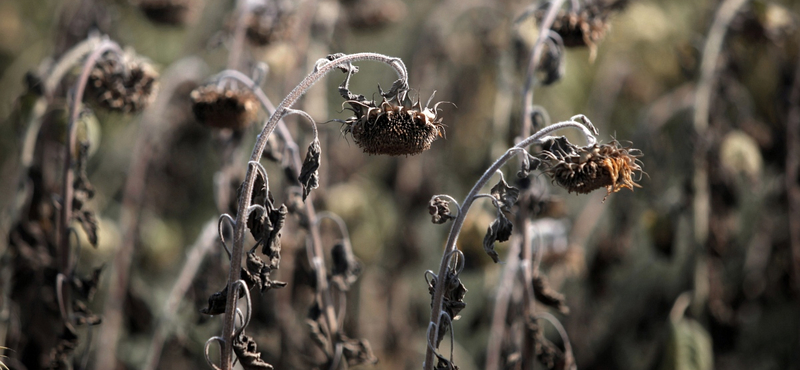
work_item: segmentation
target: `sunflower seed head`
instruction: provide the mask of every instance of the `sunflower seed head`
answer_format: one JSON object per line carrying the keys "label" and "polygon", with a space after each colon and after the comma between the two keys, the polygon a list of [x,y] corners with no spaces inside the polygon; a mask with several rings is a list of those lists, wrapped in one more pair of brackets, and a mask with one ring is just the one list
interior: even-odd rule
{"label": "sunflower seed head", "polygon": [[220,87],[214,83],[196,88],[191,92],[192,110],[198,122],[213,128],[228,128],[240,130],[249,126],[256,118],[258,105],[256,97],[249,90],[233,88],[229,86]]}

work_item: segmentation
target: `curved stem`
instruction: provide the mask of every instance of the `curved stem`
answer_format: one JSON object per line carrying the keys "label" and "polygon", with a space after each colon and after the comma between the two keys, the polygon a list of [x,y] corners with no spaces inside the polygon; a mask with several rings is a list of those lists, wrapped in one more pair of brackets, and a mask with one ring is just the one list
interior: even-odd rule
{"label": "curved stem", "polygon": [[[346,55],[331,61],[317,64],[315,70],[306,77],[278,106],[267,121],[258,138],[250,158],[251,161],[258,161],[262,155],[270,135],[275,129],[286,108],[291,107],[311,86],[336,67],[358,61],[369,60],[386,63],[395,69],[401,80],[407,81],[407,72],[402,62],[398,59],[375,53],[360,53],[358,54]],[[248,167],[244,189],[239,199],[232,252],[232,257],[228,280],[228,292],[233,292],[235,283],[239,280],[243,251],[243,245],[246,234],[246,225],[245,214],[250,205],[251,197],[253,190],[255,177],[253,174],[252,167]],[[226,304],[226,312],[224,317],[222,338],[224,342],[222,348],[221,364],[223,370],[230,370],[232,363],[232,338],[235,321],[236,298],[234,294],[228,294]],[[309,220],[314,218],[312,202],[306,202]],[[330,305],[331,298],[329,294],[323,296],[324,303]],[[312,239],[319,240],[319,235],[311,229]],[[335,317],[330,317],[329,322],[335,326]]]}
{"label": "curved stem", "polygon": [[[546,127],[509,149],[488,168],[466,196],[460,211],[453,223],[443,254],[438,275],[442,277],[447,276],[449,256],[456,250],[456,243],[467,214],[478,193],[494,174],[498,170],[521,148],[526,148],[551,132],[566,128],[578,128],[586,136],[588,141],[594,138],[588,128],[580,123],[572,121],[565,121]],[[440,316],[445,290],[444,284],[437,284],[434,293],[431,312],[431,321],[435,327],[439,328]],[[424,369],[429,370],[433,369],[434,354],[430,347],[426,350]],[[428,340],[435,344],[435,337],[429,336]]]}
{"label": "curved stem", "polygon": [[705,138],[707,132],[711,98],[718,61],[724,39],[731,21],[738,12],[749,0],[725,0],[720,6],[716,13],[704,47],[700,68],[700,75],[695,96],[695,105],[693,123],[696,135],[700,139],[695,160],[693,183],[695,194],[693,202],[694,224],[694,232],[695,240],[698,246],[705,244],[708,233],[708,220],[710,216],[710,204],[708,182],[708,175],[706,169],[705,153],[707,146]]}
{"label": "curved stem", "polygon": [[523,98],[522,103],[523,110],[520,133],[521,137],[525,137],[529,136],[531,128],[531,115],[534,111],[533,102],[535,75],[536,70],[540,62],[544,44],[549,36],[549,31],[564,0],[553,0],[542,22],[537,40],[533,48],[529,62],[522,94]]}
{"label": "curved stem", "polygon": [[[122,52],[118,44],[109,40],[104,40],[97,46],[84,63],[81,74],[77,83],[70,110],[70,115],[64,154],[63,176],[60,215],[58,222],[58,228],[57,241],[59,257],[59,270],[67,279],[71,279],[72,274],[71,251],[69,247],[69,225],[72,215],[72,203],[74,174],[72,170],[72,155],[77,141],[76,128],[80,109],[79,109],[90,74],[98,59],[106,52],[111,51],[121,54]],[[68,314],[71,314],[70,285],[65,283],[63,290],[63,298]],[[70,321],[69,315],[65,320]]]}

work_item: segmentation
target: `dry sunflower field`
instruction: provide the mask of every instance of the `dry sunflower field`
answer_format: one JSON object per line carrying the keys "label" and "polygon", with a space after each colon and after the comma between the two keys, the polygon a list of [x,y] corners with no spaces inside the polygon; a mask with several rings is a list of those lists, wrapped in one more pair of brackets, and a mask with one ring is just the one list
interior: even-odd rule
{"label": "dry sunflower field", "polygon": [[451,0],[447,1],[397,0],[3,0],[0,11],[0,368],[9,369],[557,369],[800,369],[800,2],[755,0]]}

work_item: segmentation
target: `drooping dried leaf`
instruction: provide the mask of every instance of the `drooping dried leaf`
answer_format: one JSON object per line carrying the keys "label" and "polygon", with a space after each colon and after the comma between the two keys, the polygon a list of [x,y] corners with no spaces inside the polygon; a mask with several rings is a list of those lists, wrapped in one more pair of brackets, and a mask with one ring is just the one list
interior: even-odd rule
{"label": "drooping dried leaf", "polygon": [[303,200],[304,202],[311,191],[319,186],[319,174],[318,170],[320,165],[320,158],[321,150],[318,138],[315,138],[309,146],[304,162],[301,168],[301,172],[298,177],[303,189]]}
{"label": "drooping dried leaf", "polygon": [[333,264],[331,277],[332,283],[336,285],[339,290],[344,291],[348,291],[352,283],[356,281],[361,272],[362,267],[360,263],[349,256],[343,243],[338,243],[331,249],[332,260]]}
{"label": "drooping dried leaf", "polygon": [[550,287],[547,278],[544,274],[540,273],[533,277],[532,283],[536,299],[546,305],[554,308],[565,314],[569,314],[569,309],[566,305],[564,296]]}
{"label": "drooping dried leaf", "polygon": [[517,176],[519,179],[528,178],[531,171],[538,169],[541,163],[541,160],[526,153],[522,162],[520,166],[520,170],[517,172]]}
{"label": "drooping dried leaf", "polygon": [[349,366],[357,366],[363,364],[375,364],[378,362],[378,358],[374,354],[369,343],[366,339],[352,339],[342,334],[340,340],[342,344],[342,353],[346,360]]}
{"label": "drooping dried leaf", "polygon": [[310,222],[303,203],[302,196],[302,191],[294,187],[289,193],[288,197],[287,206],[288,211],[298,217],[298,224],[302,227],[306,229],[310,226]]}
{"label": "drooping dried leaf", "polygon": [[87,237],[91,245],[96,248],[98,241],[98,236],[97,232],[98,228],[98,222],[92,211],[84,210],[78,212],[74,213],[73,217],[79,222]]}
{"label": "drooping dried leaf", "polygon": [[434,197],[429,203],[429,212],[432,216],[432,222],[436,224],[441,224],[445,223],[449,220],[456,218],[450,214],[449,203],[447,200],[440,197]]}
{"label": "drooping dried leaf", "polygon": [[271,267],[267,264],[259,257],[254,253],[247,252],[246,269],[248,273],[247,277],[244,279],[248,286],[255,287],[264,292],[273,288],[282,288],[286,286],[287,282],[273,281],[270,278],[270,272],[276,268]]}
{"label": "drooping dried leaf", "polygon": [[492,187],[490,194],[497,200],[500,210],[506,212],[510,212],[511,207],[515,204],[519,196],[519,189],[513,186],[509,186],[502,177],[499,182]]}
{"label": "drooping dried leaf", "polygon": [[51,359],[47,368],[56,370],[67,369],[72,369],[71,363],[72,355],[78,345],[78,337],[73,326],[65,325],[62,332],[58,337],[58,341],[50,357]]}
{"label": "drooping dried leaf", "polygon": [[[322,316],[322,311],[319,302],[315,302],[309,309],[306,321],[307,325],[309,326],[311,338],[323,351],[328,351],[325,349],[329,348],[329,332]],[[326,353],[329,358],[333,354]]]}
{"label": "drooping dried leaf", "polygon": [[[442,304],[442,308],[454,322],[460,318],[458,314],[467,306],[463,300],[467,291],[460,279],[456,274],[448,270],[447,276],[445,280],[445,290],[444,299]],[[450,323],[444,320],[440,320],[439,331],[438,329],[436,345],[437,349],[443,339],[446,332],[450,328]],[[429,286],[429,292],[433,298],[435,290],[436,284],[438,284],[438,277],[434,277]]]}
{"label": "drooping dried leaf", "polygon": [[483,242],[483,246],[486,253],[492,258],[495,263],[499,262],[499,256],[494,249],[494,244],[496,241],[503,242],[508,240],[512,232],[513,224],[504,216],[502,212],[498,212],[497,217],[489,226]]}
{"label": "drooping dried leaf", "polygon": [[242,333],[233,341],[233,350],[242,366],[246,370],[273,370],[273,366],[267,363],[261,358],[261,354],[257,351],[257,346],[254,339]]}

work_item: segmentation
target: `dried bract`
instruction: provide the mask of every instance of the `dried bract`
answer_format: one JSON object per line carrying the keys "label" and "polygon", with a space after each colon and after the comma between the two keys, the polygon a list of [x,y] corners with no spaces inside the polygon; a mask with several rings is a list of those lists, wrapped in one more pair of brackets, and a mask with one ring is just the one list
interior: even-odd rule
{"label": "dried bract", "polygon": [[397,156],[418,154],[430,148],[432,142],[443,135],[442,119],[437,116],[437,106],[432,109],[421,107],[419,102],[410,108],[402,105],[396,105],[385,100],[378,105],[371,101],[359,101],[351,100],[347,101],[356,115],[345,121],[348,126],[345,131],[351,133],[355,142],[366,154],[383,154]]}
{"label": "dried bract", "polygon": [[258,109],[258,103],[254,94],[250,90],[233,88],[229,86],[220,86],[215,84],[199,87],[191,92],[192,110],[198,122],[213,128],[227,128],[239,130],[246,128],[255,120]]}
{"label": "dried bract", "polygon": [[141,111],[154,100],[158,85],[157,80],[158,74],[148,62],[131,54],[126,53],[122,55],[109,52],[104,54],[102,58],[98,60],[89,76],[87,87],[86,96],[100,106],[106,109],[127,113],[133,113]]}
{"label": "dried bract", "polygon": [[554,182],[572,192],[584,194],[603,187],[607,188],[607,195],[625,188],[632,190],[636,187],[642,187],[634,181],[633,176],[635,172],[642,172],[638,159],[642,155],[640,151],[636,149],[621,147],[619,143],[615,140],[608,144],[597,144],[586,147],[577,147],[571,144],[566,149],[563,145],[565,139],[559,138],[547,142],[542,153],[543,172],[550,176]]}

